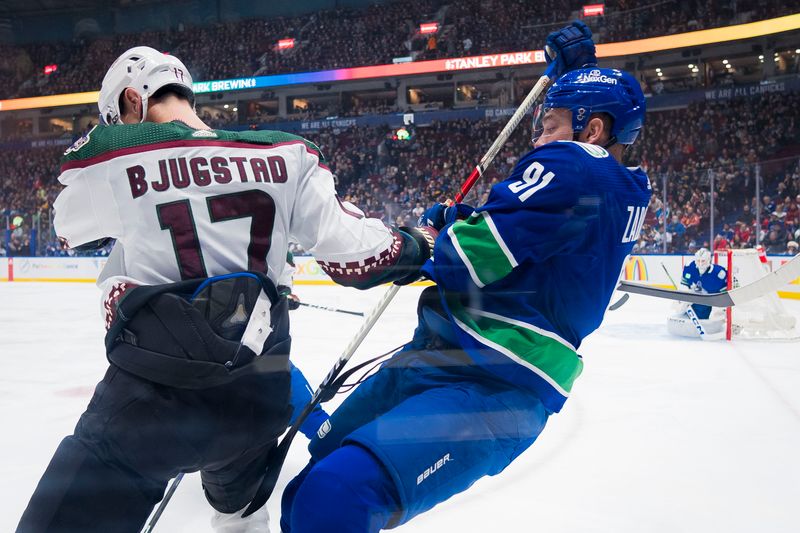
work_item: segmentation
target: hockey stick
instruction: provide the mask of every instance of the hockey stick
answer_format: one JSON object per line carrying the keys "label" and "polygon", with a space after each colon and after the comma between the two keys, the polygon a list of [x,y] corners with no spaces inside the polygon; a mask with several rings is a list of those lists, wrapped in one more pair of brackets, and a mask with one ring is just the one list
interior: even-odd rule
{"label": "hockey stick", "polygon": [[[329,400],[336,391],[330,389],[338,375],[400,289],[400,286],[392,284],[375,307],[367,316],[364,323],[358,331],[315,392],[311,400],[298,417],[278,446],[272,449],[264,479],[252,501],[242,516],[246,517],[253,513],[266,503],[274,489],[291,443],[300,426],[318,403]],[[461,186],[459,191],[455,196],[455,203],[461,202],[481,176],[523,118],[531,109],[550,83],[555,63],[551,63],[518,108],[475,168]]]}
{"label": "hockey stick", "polygon": [[552,75],[552,67],[548,67],[545,72],[539,79],[510,119],[489,149],[461,186],[460,190],[455,196],[455,203],[460,203],[483,174],[502,147],[519,124],[524,116],[527,114],[550,83]]}
{"label": "hockey stick", "polygon": [[608,311],[614,311],[618,309],[626,303],[630,297],[630,294],[626,293],[624,293],[619,299],[608,307]]}
{"label": "hockey stick", "polygon": [[166,492],[159,505],[147,523],[141,533],[150,533],[155,526],[184,476],[184,472],[180,472],[173,480],[172,483]]}
{"label": "hockey stick", "polygon": [[672,285],[674,290],[675,290],[679,289],[673,278],[666,267],[663,262],[660,262],[660,264],[665,273],[670,281]]}
{"label": "hockey stick", "polygon": [[323,310],[327,311],[343,313],[353,315],[360,316],[364,316],[363,312],[350,311],[337,308],[330,307],[300,302],[299,305],[311,308]]}
{"label": "hockey stick", "polygon": [[691,293],[654,287],[647,285],[625,281],[621,281],[617,289],[626,292],[648,296],[716,307],[730,307],[750,301],[771,292],[777,291],[800,276],[800,255],[793,258],[776,270],[751,283],[726,292],[711,294]]}

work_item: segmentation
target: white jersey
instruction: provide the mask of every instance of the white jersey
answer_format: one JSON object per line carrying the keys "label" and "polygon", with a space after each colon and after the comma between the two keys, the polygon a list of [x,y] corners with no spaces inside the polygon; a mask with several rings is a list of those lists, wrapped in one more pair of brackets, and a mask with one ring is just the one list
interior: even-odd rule
{"label": "white jersey", "polygon": [[59,181],[66,186],[55,202],[55,227],[58,237],[71,248],[109,238],[116,239],[116,244],[98,283],[107,291],[113,282],[124,281],[137,284],[157,284],[248,270],[263,272],[276,284],[285,267],[289,240],[296,242],[313,255],[335,280],[346,283],[368,273],[372,267],[392,264],[399,257],[403,239],[377,219],[366,218],[354,205],[340,201],[336,195],[332,175],[317,147],[300,137],[278,132],[238,132],[195,130],[179,122],[160,124],[148,123],[95,128],[67,151]]}

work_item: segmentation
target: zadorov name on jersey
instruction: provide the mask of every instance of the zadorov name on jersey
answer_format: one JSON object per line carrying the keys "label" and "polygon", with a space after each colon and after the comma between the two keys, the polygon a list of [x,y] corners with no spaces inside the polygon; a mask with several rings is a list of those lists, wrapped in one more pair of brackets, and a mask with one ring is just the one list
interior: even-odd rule
{"label": "zadorov name on jersey", "polygon": [[287,168],[284,158],[280,156],[260,157],[224,157],[220,156],[211,158],[199,157],[188,158],[182,157],[158,160],[158,180],[147,180],[154,172],[149,173],[141,164],[125,168],[132,196],[135,199],[142,196],[150,190],[164,192],[171,188],[181,189],[193,184],[199,187],[209,186],[212,182],[227,184],[238,178],[239,182],[283,183],[287,182]]}
{"label": "zadorov name on jersey", "polygon": [[618,81],[617,79],[608,77],[600,72],[600,70],[591,70],[588,74],[584,73],[579,74],[576,80],[575,79],[576,83],[587,83],[596,82],[614,85],[616,85]]}

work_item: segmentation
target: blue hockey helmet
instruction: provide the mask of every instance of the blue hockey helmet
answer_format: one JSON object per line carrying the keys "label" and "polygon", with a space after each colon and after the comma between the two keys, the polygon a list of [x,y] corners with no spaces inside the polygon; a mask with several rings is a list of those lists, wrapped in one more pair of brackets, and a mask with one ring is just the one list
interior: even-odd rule
{"label": "blue hockey helmet", "polygon": [[613,120],[609,145],[616,143],[631,144],[635,141],[644,123],[646,106],[644,96],[638,82],[630,74],[617,69],[583,68],[568,72],[559,78],[547,92],[544,103],[538,108],[534,116],[534,142],[538,124],[549,109],[569,109],[572,113],[573,131],[577,134],[583,130],[593,113],[607,113]]}

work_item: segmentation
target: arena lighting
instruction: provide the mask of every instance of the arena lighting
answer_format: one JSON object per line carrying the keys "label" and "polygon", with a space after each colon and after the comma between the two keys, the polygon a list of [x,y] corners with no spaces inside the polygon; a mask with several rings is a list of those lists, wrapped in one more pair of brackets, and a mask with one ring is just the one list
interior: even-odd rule
{"label": "arena lighting", "polygon": [[277,48],[280,50],[284,50],[293,48],[295,45],[295,39],[293,38],[289,38],[285,39],[282,39],[277,42]]}
{"label": "arena lighting", "polygon": [[604,15],[604,4],[592,4],[583,6],[583,16],[586,17],[596,16],[600,16]]}
{"label": "arena lighting", "polygon": [[694,64],[689,64],[688,67],[689,69],[693,69],[695,67]]}
{"label": "arena lighting", "polygon": [[[195,82],[194,89],[197,94],[213,92],[260,89],[284,86],[402,76],[516,66],[544,63],[544,54],[541,50],[521,52],[383,65],[233,79]],[[722,42],[735,41],[800,29],[800,13],[757,22],[631,41],[597,45],[597,57],[627,56]],[[0,112],[5,111],[97,103],[98,91],[5,100],[0,100]]]}
{"label": "arena lighting", "polygon": [[758,58],[759,60],[763,60],[764,59],[764,55],[759,55]]}
{"label": "arena lighting", "polygon": [[723,64],[727,65],[729,63],[727,59],[723,59],[722,62]]}
{"label": "arena lighting", "polygon": [[424,23],[420,24],[420,28],[419,30],[421,34],[437,33],[439,26],[437,22],[430,22],[428,23]]}
{"label": "arena lighting", "polygon": [[223,107],[224,109],[228,109],[229,108],[229,104],[224,104]]}
{"label": "arena lighting", "polygon": [[57,71],[58,69],[58,65],[56,64],[52,64],[44,66],[43,71],[44,75],[49,75]]}
{"label": "arena lighting", "polygon": [[661,72],[661,68],[656,68],[656,70],[655,68],[656,72]]}

